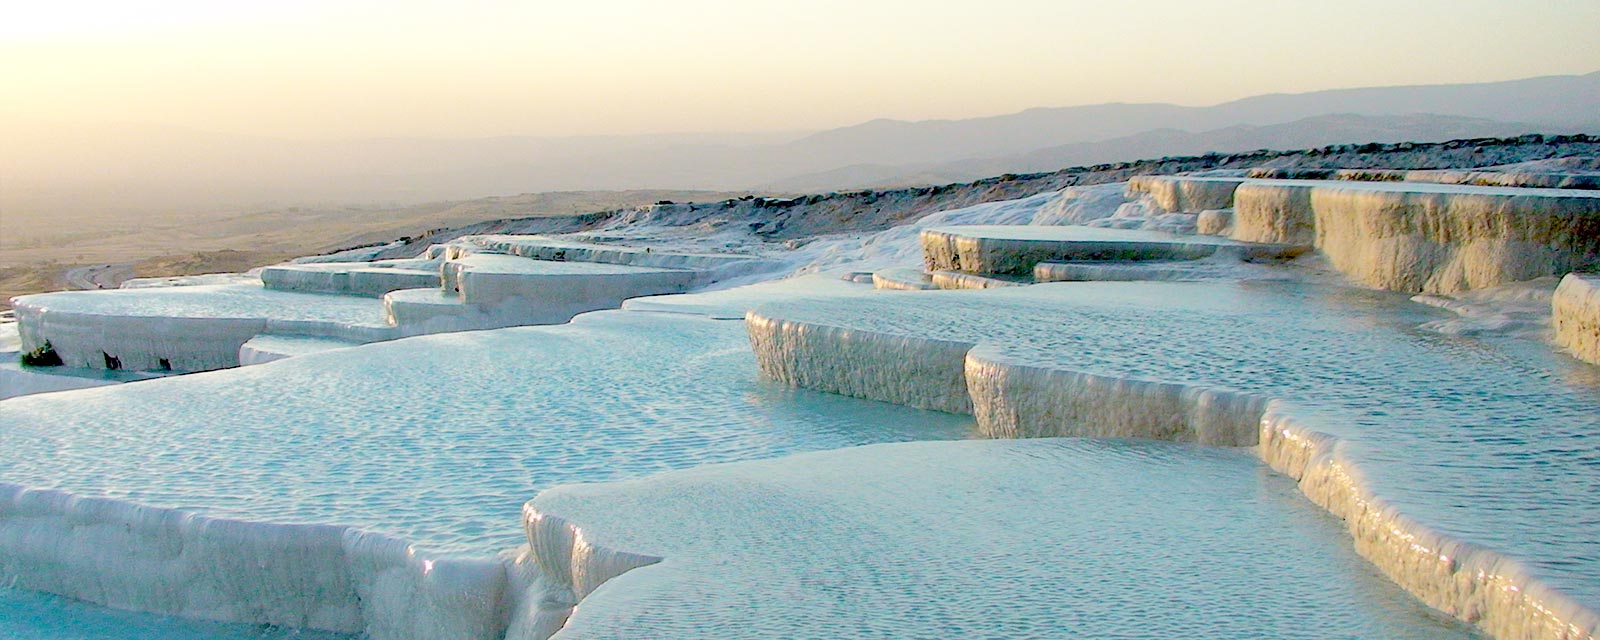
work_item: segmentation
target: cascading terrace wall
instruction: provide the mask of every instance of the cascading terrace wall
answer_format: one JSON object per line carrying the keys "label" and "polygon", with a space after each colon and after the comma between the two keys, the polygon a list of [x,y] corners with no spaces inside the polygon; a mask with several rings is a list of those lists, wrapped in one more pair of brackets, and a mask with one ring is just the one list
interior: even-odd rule
{"label": "cascading terrace wall", "polygon": [[1370,287],[1410,292],[1451,293],[1564,273],[1593,264],[1600,255],[1600,198],[1587,195],[1516,193],[1509,190],[1413,190],[1402,187],[1381,189],[1364,186],[1254,182],[1240,185],[1234,195],[1233,239],[1249,241],[1311,244],[1324,253],[1335,268]]}
{"label": "cascading terrace wall", "polygon": [[0,484],[0,572],[14,588],[44,591],[116,608],[219,621],[276,625],[363,634],[374,640],[496,640],[503,637],[508,616],[525,594],[541,592],[512,554],[479,558],[431,557],[394,538],[337,525],[273,524],[208,517],[180,509],[152,507],[109,498],[85,498],[65,492]]}
{"label": "cascading terrace wall", "polygon": [[1552,314],[1555,342],[1576,357],[1600,365],[1600,274],[1575,274],[1564,276],[1552,299]]}
{"label": "cascading terrace wall", "polygon": [[1566,273],[1600,264],[1600,197],[1591,191],[1389,183],[1365,184],[1359,182],[1204,178],[1161,176],[1130,179],[1129,194],[1149,196],[1164,212],[1233,209],[1224,222],[1220,213],[1207,225],[1210,232],[1228,228],[1231,239],[1249,242],[1312,246],[1326,255],[1334,268],[1371,287],[1417,293],[1451,293]]}
{"label": "cascading terrace wall", "polygon": [[[24,352],[51,346],[66,366],[85,369],[120,368],[135,371],[204,371],[238,366],[240,347],[257,335],[265,333],[320,336],[360,343],[376,342],[401,337],[402,332],[393,328],[330,321],[277,319],[257,317],[200,317],[124,316],[62,310],[34,304],[35,297],[16,298],[19,334]],[[113,358],[118,366],[110,367]]]}
{"label": "cascading terrace wall", "polygon": [[1244,182],[1244,178],[1212,178],[1200,179],[1171,176],[1135,176],[1128,179],[1127,191],[1131,195],[1148,195],[1153,202],[1165,212],[1197,212],[1231,208],[1235,189]]}
{"label": "cascading terrace wall", "polygon": [[1237,391],[1132,379],[1009,361],[1000,347],[862,331],[774,317],[754,311],[747,315],[747,326],[762,374],[793,385],[871,399],[973,414],[981,431],[992,437],[1094,436],[1158,438],[1223,446],[1254,446],[1259,457],[1275,470],[1295,479],[1303,495],[1344,521],[1357,551],[1402,587],[1436,609],[1473,624],[1499,640],[1594,640],[1600,632],[1600,615],[1546,586],[1514,561],[1494,551],[1444,536],[1398,511],[1373,493],[1337,438],[1306,427],[1287,403]]}

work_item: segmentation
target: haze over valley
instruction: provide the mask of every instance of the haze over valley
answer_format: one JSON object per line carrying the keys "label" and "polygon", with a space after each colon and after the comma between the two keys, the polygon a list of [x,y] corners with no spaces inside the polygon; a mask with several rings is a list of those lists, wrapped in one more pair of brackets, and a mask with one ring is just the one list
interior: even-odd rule
{"label": "haze over valley", "polygon": [[[882,120],[814,133],[646,135],[546,138],[297,140],[207,133],[172,127],[126,125],[72,126],[14,120],[1,122],[8,143],[0,154],[0,244],[3,293],[20,293],[61,281],[62,272],[82,264],[149,262],[147,268],[116,271],[125,275],[174,275],[208,266],[241,269],[282,258],[423,233],[428,229],[498,218],[596,211],[668,200],[715,200],[756,192],[774,195],[965,182],[988,176],[1166,156],[1302,148],[1343,143],[1428,141],[1541,133],[1600,132],[1600,72],[1492,83],[1338,90],[1290,95],[1266,95],[1202,108],[1162,104],[1118,104],[1036,109],[996,117],[912,122]],[[228,250],[221,262],[181,257]]]}

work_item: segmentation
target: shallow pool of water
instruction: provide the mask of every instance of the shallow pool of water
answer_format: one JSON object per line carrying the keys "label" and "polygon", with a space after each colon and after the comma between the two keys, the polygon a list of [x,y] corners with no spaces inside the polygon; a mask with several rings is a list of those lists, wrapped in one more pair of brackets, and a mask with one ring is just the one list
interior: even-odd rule
{"label": "shallow pool of water", "polygon": [[570,325],[437,335],[298,357],[268,364],[71,393],[20,398],[0,403],[0,481],[254,521],[350,525],[407,540],[428,551],[487,555],[525,541],[516,520],[521,504],[541,489],[564,483],[616,480],[709,463],[754,459],[888,441],[968,437],[971,419],[799,390],[759,380],[742,323],[676,315],[617,311],[587,315]]}
{"label": "shallow pool of water", "polygon": [[1286,400],[1315,428],[1347,439],[1353,457],[1377,494],[1452,537],[1476,542],[1525,561],[1540,575],[1590,607],[1600,607],[1600,374],[1544,345],[1509,338],[1444,336],[1417,327],[1445,315],[1399,294],[1285,282],[1244,283],[1066,283],[990,292],[890,292],[868,299],[781,302],[760,308],[768,316],[901,335],[925,336],[985,344],[985,354],[1009,362],[1252,392]]}
{"label": "shallow pool of water", "polygon": [[1036,439],[888,444],[675,472],[637,481],[557,488],[533,501],[540,513],[565,518],[601,548],[654,555],[665,560],[616,577],[581,602],[561,638],[814,637],[1201,638],[1473,638],[1464,624],[1443,619],[1388,581],[1350,549],[1341,525],[1300,498],[1292,481],[1269,471],[1247,451],[1138,440]]}

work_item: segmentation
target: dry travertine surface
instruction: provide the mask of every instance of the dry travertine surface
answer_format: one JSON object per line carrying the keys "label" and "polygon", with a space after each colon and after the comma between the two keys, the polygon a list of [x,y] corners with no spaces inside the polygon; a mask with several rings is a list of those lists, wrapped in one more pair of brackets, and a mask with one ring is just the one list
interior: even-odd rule
{"label": "dry travertine surface", "polygon": [[[1532,136],[1474,139],[1438,143],[1350,144],[1315,149],[1176,157],[1070,168],[1048,173],[1000,176],[970,183],[817,194],[798,197],[755,197],[748,194],[681,191],[555,192],[393,208],[364,207],[294,208],[245,214],[219,220],[168,216],[142,228],[120,219],[57,231],[53,237],[5,234],[10,240],[0,244],[0,308],[7,308],[10,296],[58,289],[68,285],[62,274],[82,266],[120,267],[100,275],[109,287],[128,277],[190,275],[203,271],[242,271],[280,261],[281,257],[324,253],[347,247],[410,239],[377,258],[414,257],[430,244],[469,235],[491,233],[558,233],[590,229],[639,212],[639,207],[664,200],[690,204],[669,205],[706,225],[745,224],[759,236],[782,241],[830,233],[880,230],[932,212],[1021,197],[1071,186],[1121,182],[1135,176],[1214,170],[1378,168],[1415,169],[1479,167],[1553,158],[1600,155],[1600,136]],[[121,265],[149,260],[128,270]]]}
{"label": "dry travertine surface", "polygon": [[[1353,168],[1384,168],[1407,169],[1481,167],[1554,158],[1600,155],[1600,136],[1533,136],[1462,140],[1438,143],[1338,145],[1316,149],[1177,157],[1069,168],[1049,173],[1001,176],[962,184],[827,193],[791,198],[750,197],[677,206],[680,220],[692,220],[709,227],[744,224],[758,235],[773,240],[801,239],[829,233],[881,230],[930,213],[988,202],[1014,199],[1067,187],[1126,181],[1134,176],[1220,170],[1244,172],[1253,168],[1318,169]],[[474,234],[551,232],[549,219],[506,219],[438,231],[386,252],[384,258],[412,257],[430,244]],[[571,230],[594,228],[641,213],[636,207],[570,217]]]}
{"label": "dry travertine surface", "polygon": [[1555,342],[1576,357],[1589,362],[1600,364],[1600,274],[1588,273],[1571,273],[1564,277],[1554,295],[1552,302],[1552,322],[1554,326]]}
{"label": "dry travertine surface", "polygon": [[[122,217],[82,220],[28,220],[0,215],[0,309],[8,308],[11,296],[70,288],[93,288],[94,282],[110,288],[131,277],[162,277],[243,271],[296,257],[423,234],[432,229],[508,217],[558,217],[617,207],[635,206],[666,200],[713,199],[744,195],[724,192],[639,190],[622,192],[552,192],[400,207],[362,206],[297,207],[236,214],[170,215],[132,220]],[[67,272],[80,268],[94,271],[78,282],[68,281]]]}

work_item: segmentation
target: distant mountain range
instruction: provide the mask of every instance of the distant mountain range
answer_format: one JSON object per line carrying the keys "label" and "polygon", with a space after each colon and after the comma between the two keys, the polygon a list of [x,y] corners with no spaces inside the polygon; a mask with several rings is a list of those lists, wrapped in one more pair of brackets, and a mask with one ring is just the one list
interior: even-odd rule
{"label": "distant mountain range", "polygon": [[1168,155],[1383,141],[1428,140],[1528,133],[1600,132],[1600,72],[1489,83],[1352,89],[1259,96],[1204,108],[1161,104],[1116,104],[1033,109],[1014,114],[973,119],[909,122],[882,120],[811,134],[726,134],[561,138],[290,140],[212,134],[159,127],[65,127],[39,123],[0,122],[0,206],[10,215],[57,215],[80,210],[140,212],[184,208],[243,210],[294,205],[363,202],[400,204],[491,195],[564,190],[678,189],[821,191],[859,187],[966,181],[987,175],[1052,170],[1066,166]]}
{"label": "distant mountain range", "polygon": [[[1465,138],[1512,136],[1533,132],[1567,132],[1564,127],[1430,114],[1379,116],[1332,114],[1266,126],[1240,125],[1194,133],[1169,127],[1095,142],[1072,143],[1003,156],[931,163],[855,165],[788,179],[766,186],[771,190],[804,192],[843,188],[870,188],[925,184],[947,184],[1009,173],[1047,172],[1066,167],[1172,156],[1243,152],[1261,149],[1298,149],[1348,143],[1385,142],[1434,142]],[[1574,126],[1572,132],[1600,131],[1600,127]]]}
{"label": "distant mountain range", "polygon": [[1166,104],[1110,104],[1057,108],[1037,108],[1010,115],[971,119],[912,122],[884,120],[818,133],[789,145],[790,149],[834,157],[851,157],[862,163],[891,164],[945,161],[1016,154],[1065,144],[1106,140],[1158,129],[1207,131],[1240,125],[1267,126],[1332,114],[1354,114],[1374,116],[1432,114],[1570,128],[1600,126],[1600,72],[1579,76],[1554,76],[1490,83],[1345,89],[1296,94],[1274,94],[1252,97],[1208,107],[1188,107]]}

